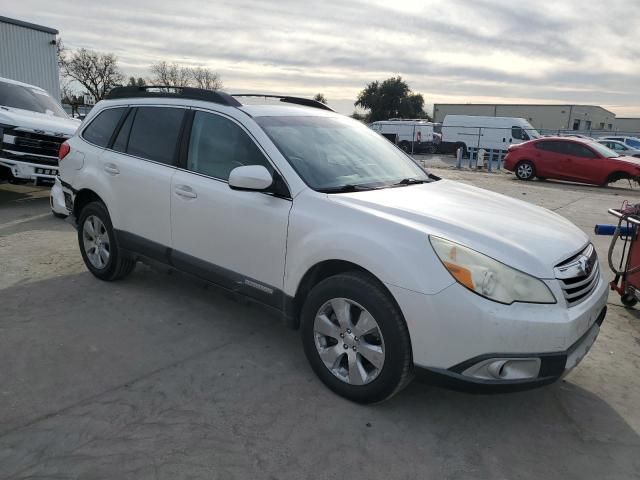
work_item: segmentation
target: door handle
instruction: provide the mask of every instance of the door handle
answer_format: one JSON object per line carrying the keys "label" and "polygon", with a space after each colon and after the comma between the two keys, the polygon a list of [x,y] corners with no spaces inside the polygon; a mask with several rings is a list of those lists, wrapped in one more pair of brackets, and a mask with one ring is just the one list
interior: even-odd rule
{"label": "door handle", "polygon": [[120,173],[119,169],[118,168],[115,164],[109,163],[108,163],[104,165],[104,171],[110,174],[111,175],[116,175]]}
{"label": "door handle", "polygon": [[186,185],[177,185],[174,190],[176,194],[177,195],[184,198],[189,199],[197,198],[197,195],[195,191],[190,187]]}

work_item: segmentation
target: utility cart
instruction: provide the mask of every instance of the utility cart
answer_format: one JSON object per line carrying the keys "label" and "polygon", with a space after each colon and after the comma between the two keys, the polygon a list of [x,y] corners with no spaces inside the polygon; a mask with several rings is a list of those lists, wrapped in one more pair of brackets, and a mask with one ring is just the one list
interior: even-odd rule
{"label": "utility cart", "polygon": [[[640,204],[633,205],[623,204],[621,209],[608,209],[609,213],[618,219],[617,225],[596,225],[595,230],[596,235],[613,235],[608,252],[608,264],[614,274],[614,278],[610,283],[611,289],[616,291],[620,294],[622,303],[626,306],[633,307],[640,299]],[[622,250],[620,260],[616,263],[613,258],[618,241],[622,242]]]}

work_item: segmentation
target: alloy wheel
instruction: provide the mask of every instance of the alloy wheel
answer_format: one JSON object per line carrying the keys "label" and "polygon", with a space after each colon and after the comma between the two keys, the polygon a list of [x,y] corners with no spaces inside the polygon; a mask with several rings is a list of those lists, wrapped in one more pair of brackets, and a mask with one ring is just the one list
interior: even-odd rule
{"label": "alloy wheel", "polygon": [[109,237],[104,223],[95,215],[90,215],[85,220],[83,227],[83,245],[86,255],[90,262],[95,268],[100,269],[105,268],[109,260],[111,249]]}
{"label": "alloy wheel", "polygon": [[519,178],[526,179],[530,178],[533,174],[533,168],[531,164],[527,163],[521,163],[517,168],[517,173]]}
{"label": "alloy wheel", "polygon": [[351,385],[364,385],[373,381],[379,374],[383,367],[385,359],[385,350],[383,337],[379,325],[371,314],[363,307],[354,301],[344,298],[335,298],[328,301],[319,308],[314,320],[314,337],[316,349],[320,358],[328,370],[339,379]]}

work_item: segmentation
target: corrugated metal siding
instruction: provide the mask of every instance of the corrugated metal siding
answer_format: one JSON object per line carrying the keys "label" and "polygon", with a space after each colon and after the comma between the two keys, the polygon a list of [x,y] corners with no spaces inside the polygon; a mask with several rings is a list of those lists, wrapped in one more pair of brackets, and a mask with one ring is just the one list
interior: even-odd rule
{"label": "corrugated metal siding", "polygon": [[4,77],[38,86],[49,92],[54,99],[60,100],[59,69],[56,54],[56,47],[50,43],[56,39],[55,35],[11,24],[0,22],[0,77]]}

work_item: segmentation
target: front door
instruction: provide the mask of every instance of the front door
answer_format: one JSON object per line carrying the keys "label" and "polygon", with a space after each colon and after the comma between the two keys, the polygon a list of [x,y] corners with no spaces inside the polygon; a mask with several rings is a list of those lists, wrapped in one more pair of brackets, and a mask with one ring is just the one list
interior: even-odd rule
{"label": "front door", "polygon": [[288,219],[292,204],[292,200],[265,193],[232,190],[227,183],[230,171],[241,165],[264,165],[271,173],[276,172],[263,152],[245,130],[232,119],[221,114],[205,111],[196,111],[192,123],[185,168],[177,171],[172,180],[171,197],[172,261],[176,266],[235,291],[239,291],[274,306],[281,307]]}

